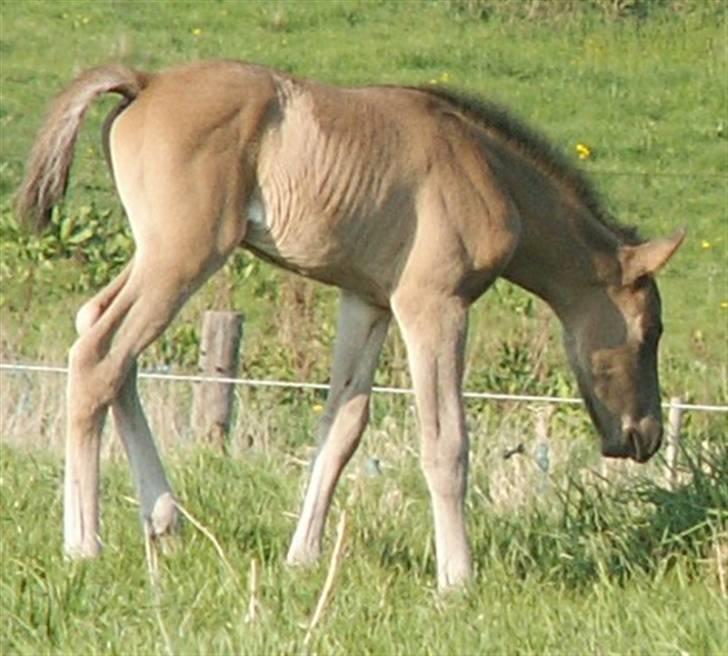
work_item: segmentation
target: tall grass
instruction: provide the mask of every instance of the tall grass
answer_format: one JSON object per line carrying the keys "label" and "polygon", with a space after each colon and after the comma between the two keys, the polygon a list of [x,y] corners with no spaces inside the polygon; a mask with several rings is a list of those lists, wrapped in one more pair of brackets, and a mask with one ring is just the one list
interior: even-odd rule
{"label": "tall grass", "polygon": [[[690,480],[671,492],[647,477],[599,481],[582,469],[549,478],[547,488],[531,487],[528,501],[505,510],[487,502],[489,471],[475,461],[469,509],[477,581],[465,593],[442,599],[434,592],[434,559],[427,498],[414,458],[405,453],[373,477],[364,466],[354,467],[339,492],[332,520],[345,508],[349,517],[344,556],[329,604],[310,644],[310,653],[563,653],[566,644],[568,653],[718,653],[728,638],[725,622],[726,594],[719,577],[728,564],[726,449],[697,463]],[[196,449],[168,454],[172,479],[186,508],[214,534],[238,575],[233,578],[207,538],[187,522],[174,552],[162,558],[158,598],[147,577],[141,534],[126,472],[118,462],[106,461],[103,478],[103,514],[104,556],[94,563],[65,563],[60,556],[60,468],[57,461],[42,453],[3,446],[0,452],[3,531],[1,578],[2,653],[163,653],[168,633],[172,653],[301,653],[307,625],[323,584],[326,563],[309,571],[288,570],[282,565],[304,472],[294,451],[256,449],[242,458],[226,458]],[[248,575],[252,559],[258,564],[260,580],[256,594],[260,610],[254,623],[244,621],[250,600]]]}
{"label": "tall grass", "polygon": [[[0,566],[0,649],[5,653],[222,653],[562,653],[566,643],[569,653],[676,653],[718,654],[728,635],[725,625],[728,547],[728,446],[718,439],[682,452],[677,487],[669,488],[660,460],[644,468],[619,462],[604,468],[586,438],[574,437],[580,414],[558,414],[551,420],[547,467],[542,460],[543,436],[534,410],[486,406],[471,421],[473,444],[468,514],[476,573],[475,583],[463,594],[441,598],[434,591],[435,569],[428,497],[417,461],[415,425],[410,399],[376,398],[373,424],[361,450],[347,470],[336,497],[327,545],[340,512],[348,514],[343,560],[329,602],[305,649],[306,629],[323,585],[329,550],[320,566],[307,571],[289,570],[282,565],[305,480],[316,416],[313,393],[240,391],[240,411],[227,458],[197,447],[182,430],[189,411],[189,389],[155,381],[144,382],[149,415],[161,441],[173,485],[183,506],[214,535],[237,574],[233,577],[207,537],[187,521],[175,549],[161,560],[158,591],[149,580],[134,494],[118,446],[107,436],[102,481],[104,555],[94,563],[64,563],[61,554],[61,471],[55,430],[37,434],[39,416],[62,416],[55,391],[62,379],[44,379],[48,389],[3,375],[3,444],[0,448],[0,516],[2,520],[2,562]],[[245,621],[250,602],[249,574],[253,559],[259,568],[258,612],[253,623]],[[24,389],[30,413],[16,411],[18,389]],[[524,453],[503,459],[522,440]],[[181,432],[171,441],[175,424]]]}

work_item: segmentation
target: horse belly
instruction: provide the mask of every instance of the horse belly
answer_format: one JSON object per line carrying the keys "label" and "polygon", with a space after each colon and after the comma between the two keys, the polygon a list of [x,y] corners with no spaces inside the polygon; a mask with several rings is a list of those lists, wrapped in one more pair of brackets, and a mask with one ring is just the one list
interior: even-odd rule
{"label": "horse belly", "polygon": [[362,214],[354,213],[341,217],[328,217],[311,214],[295,217],[295,212],[284,218],[273,215],[261,199],[253,198],[247,207],[247,230],[244,246],[263,259],[292,272],[357,293],[380,305],[386,304],[406,258],[410,241],[403,216],[391,216],[387,213]]}

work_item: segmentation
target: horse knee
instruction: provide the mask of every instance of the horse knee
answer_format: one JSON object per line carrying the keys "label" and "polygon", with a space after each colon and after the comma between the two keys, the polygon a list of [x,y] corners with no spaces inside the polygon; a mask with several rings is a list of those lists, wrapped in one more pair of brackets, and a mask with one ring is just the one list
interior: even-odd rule
{"label": "horse knee", "polygon": [[113,374],[102,360],[98,340],[92,339],[87,332],[77,339],[69,350],[68,362],[67,401],[69,405],[69,411],[76,415],[93,416],[110,403],[115,396],[118,382]]}
{"label": "horse knee", "polygon": [[448,442],[442,435],[439,440],[432,444],[424,443],[421,457],[421,466],[429,488],[436,494],[447,497],[463,495],[466,484],[468,464],[468,453],[467,440],[453,440]]}
{"label": "horse knee", "polygon": [[342,428],[354,434],[360,434],[364,430],[369,419],[369,407],[370,403],[368,394],[358,394],[345,402],[342,406],[336,421],[341,423]]}
{"label": "horse knee", "polygon": [[358,394],[335,405],[334,408],[328,410],[319,427],[319,434],[322,440],[326,441],[328,451],[343,462],[347,462],[353,452],[357,447],[369,420],[369,394]]}

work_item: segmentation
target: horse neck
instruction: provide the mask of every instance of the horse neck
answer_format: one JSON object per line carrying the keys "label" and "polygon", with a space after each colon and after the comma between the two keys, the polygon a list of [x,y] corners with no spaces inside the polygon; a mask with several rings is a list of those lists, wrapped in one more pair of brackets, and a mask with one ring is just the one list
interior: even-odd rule
{"label": "horse neck", "polygon": [[602,292],[609,281],[619,274],[619,264],[617,259],[618,239],[589,209],[570,196],[568,192],[551,187],[544,190],[530,188],[525,202],[519,206],[522,225],[522,234],[512,260],[504,273],[505,278],[540,297],[548,303],[564,323],[568,324],[587,298]]}

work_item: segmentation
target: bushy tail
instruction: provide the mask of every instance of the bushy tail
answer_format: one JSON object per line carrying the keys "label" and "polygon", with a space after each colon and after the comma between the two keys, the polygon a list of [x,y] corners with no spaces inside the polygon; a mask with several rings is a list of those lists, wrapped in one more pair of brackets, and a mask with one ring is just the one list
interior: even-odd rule
{"label": "bushy tail", "polygon": [[150,75],[119,65],[110,65],[89,69],[83,72],[63,91],[54,100],[29,156],[25,176],[16,196],[16,209],[19,219],[37,231],[43,230],[49,223],[53,206],[65,195],[77,135],[86,110],[97,96],[107,93],[118,93],[131,102],[149,82]]}

